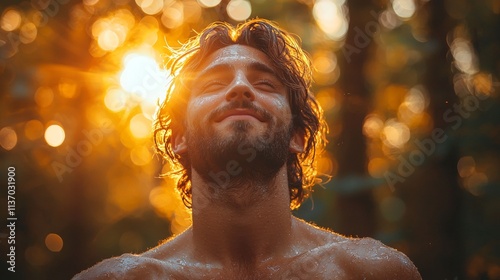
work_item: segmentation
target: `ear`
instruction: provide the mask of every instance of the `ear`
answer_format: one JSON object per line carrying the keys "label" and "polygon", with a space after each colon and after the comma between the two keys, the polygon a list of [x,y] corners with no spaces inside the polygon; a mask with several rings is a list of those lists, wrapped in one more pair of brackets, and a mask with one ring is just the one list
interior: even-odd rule
{"label": "ear", "polygon": [[186,152],[187,150],[187,142],[185,137],[183,133],[178,135],[172,140],[174,140],[172,146],[173,152],[176,154],[182,154]]}
{"label": "ear", "polygon": [[292,137],[290,141],[290,145],[289,146],[290,152],[295,153],[300,153],[304,152],[304,146],[305,138],[303,133],[298,131],[294,132]]}

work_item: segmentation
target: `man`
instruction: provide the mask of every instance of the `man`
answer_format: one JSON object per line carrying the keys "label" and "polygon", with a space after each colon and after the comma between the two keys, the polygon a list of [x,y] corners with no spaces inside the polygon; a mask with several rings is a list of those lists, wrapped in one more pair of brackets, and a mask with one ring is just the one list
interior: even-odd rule
{"label": "man", "polygon": [[155,141],[157,149],[171,164],[173,172],[178,178],[178,189],[186,206],[192,208],[193,227],[166,242],[140,255],[125,254],[119,257],[106,260],[77,275],[76,279],[421,279],[418,271],[405,255],[370,238],[348,238],[311,225],[292,216],[290,208],[298,207],[316,181],[315,156],[324,148],[326,127],[320,108],[310,91],[311,69],[309,60],[293,38],[272,23],[264,20],[252,20],[235,28],[220,22],[210,26],[176,53],[170,68],[175,77],[164,104],[161,105],[155,125]]}

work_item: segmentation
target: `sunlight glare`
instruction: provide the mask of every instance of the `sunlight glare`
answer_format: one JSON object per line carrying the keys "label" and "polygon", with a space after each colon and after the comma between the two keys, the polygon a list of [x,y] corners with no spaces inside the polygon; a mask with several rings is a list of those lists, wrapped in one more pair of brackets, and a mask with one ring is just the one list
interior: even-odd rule
{"label": "sunlight glare", "polygon": [[159,65],[152,57],[141,54],[133,53],[126,56],[124,60],[124,66],[123,70],[120,74],[120,84],[123,89],[128,92],[134,94],[136,98],[139,98],[139,102],[147,102],[155,104],[159,98],[161,103],[164,100],[168,82],[169,80],[169,76],[165,70],[160,69]]}

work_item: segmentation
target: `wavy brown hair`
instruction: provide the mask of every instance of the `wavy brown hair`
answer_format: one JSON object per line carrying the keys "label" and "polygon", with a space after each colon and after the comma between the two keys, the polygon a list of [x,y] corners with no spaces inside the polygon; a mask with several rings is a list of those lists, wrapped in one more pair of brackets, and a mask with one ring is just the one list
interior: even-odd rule
{"label": "wavy brown hair", "polygon": [[165,158],[170,165],[172,171],[167,174],[178,178],[177,187],[184,203],[189,209],[192,205],[191,178],[191,164],[188,156],[174,153],[173,144],[176,135],[181,135],[185,130],[185,114],[190,95],[191,84],[193,75],[204,60],[211,54],[220,49],[230,45],[238,44],[248,46],[261,51],[269,57],[278,77],[288,90],[288,98],[293,118],[293,131],[304,136],[304,151],[298,154],[294,153],[289,153],[287,161],[287,170],[291,209],[297,208],[310,193],[313,185],[318,182],[316,164],[317,155],[322,152],[326,143],[325,135],[328,131],[320,106],[310,91],[312,76],[311,64],[308,57],[299,45],[296,39],[272,22],[261,19],[255,19],[234,27],[226,23],[218,22],[209,26],[198,35],[190,40],[179,49],[173,50],[166,66],[174,78],[168,89],[166,98],[158,110],[154,124],[154,139],[157,152]]}

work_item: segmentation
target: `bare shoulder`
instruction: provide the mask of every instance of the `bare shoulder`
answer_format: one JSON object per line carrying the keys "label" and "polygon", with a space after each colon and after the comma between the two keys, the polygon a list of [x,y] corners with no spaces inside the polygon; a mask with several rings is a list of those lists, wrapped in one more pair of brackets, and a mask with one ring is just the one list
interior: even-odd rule
{"label": "bare shoulder", "polygon": [[325,267],[326,269],[331,268],[342,272],[342,279],[407,279],[411,280],[416,279],[422,279],[417,269],[408,257],[403,253],[385,245],[379,241],[371,238],[351,238],[340,235],[328,230],[323,229],[310,225],[309,232],[320,244],[310,251]]}
{"label": "bare shoulder", "polygon": [[157,260],[139,255],[129,254],[123,254],[121,256],[107,259],[100,262],[86,270],[83,271],[73,277],[72,280],[79,280],[94,279],[98,280],[119,279],[143,279],[144,275],[148,275],[150,279],[159,279],[165,276],[164,273],[163,265]]}
{"label": "bare shoulder", "polygon": [[422,279],[417,269],[411,261],[405,254],[387,246],[379,241],[369,238],[345,238],[345,241],[340,245],[343,258],[340,259],[346,263],[345,269],[368,279]]}
{"label": "bare shoulder", "polygon": [[87,269],[74,276],[72,280],[79,280],[94,279],[98,280],[119,279],[185,279],[179,272],[182,263],[178,261],[177,255],[178,243],[175,238],[163,243],[141,254],[124,254],[120,256],[106,259]]}

